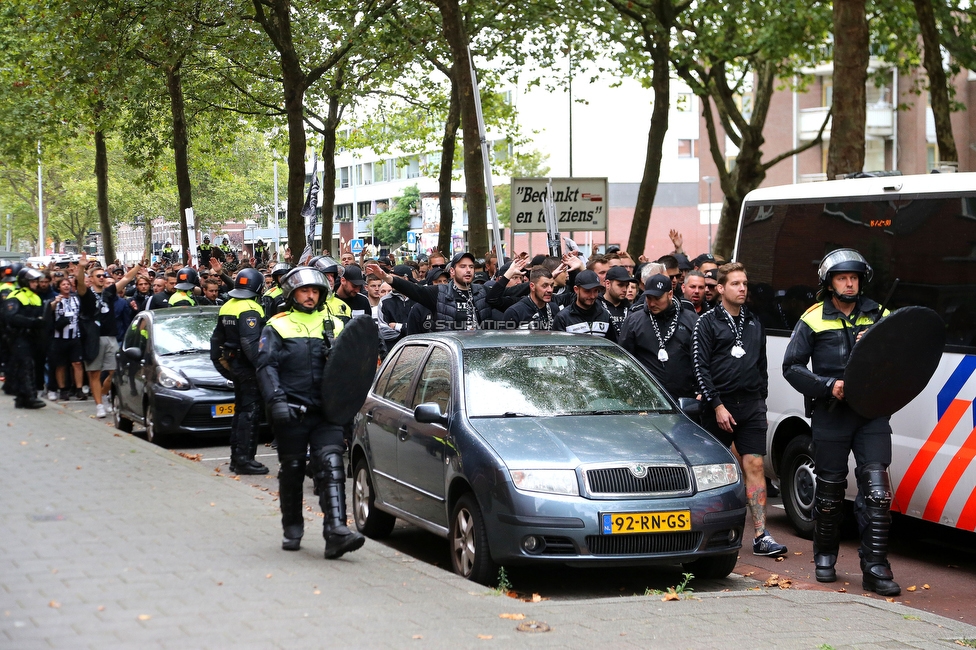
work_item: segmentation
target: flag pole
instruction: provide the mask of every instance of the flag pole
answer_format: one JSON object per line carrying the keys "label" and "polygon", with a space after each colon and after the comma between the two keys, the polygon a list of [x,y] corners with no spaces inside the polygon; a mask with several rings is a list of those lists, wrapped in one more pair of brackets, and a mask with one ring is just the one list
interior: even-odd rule
{"label": "flag pole", "polygon": [[497,210],[493,189],[491,165],[485,124],[483,114],[477,76],[469,44],[468,49],[469,64],[472,80],[477,119],[479,128],[479,136],[481,145],[488,203],[492,220],[492,240],[499,267],[505,263],[505,258],[500,233]]}

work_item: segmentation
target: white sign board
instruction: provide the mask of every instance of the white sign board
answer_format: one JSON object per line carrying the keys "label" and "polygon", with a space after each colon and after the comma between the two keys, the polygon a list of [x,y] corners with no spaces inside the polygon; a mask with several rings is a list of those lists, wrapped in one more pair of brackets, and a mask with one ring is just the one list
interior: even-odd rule
{"label": "white sign board", "polygon": [[606,231],[608,220],[608,178],[513,178],[511,182],[511,227],[514,232],[546,231],[543,205],[546,195],[547,184],[551,180],[559,232],[580,231]]}

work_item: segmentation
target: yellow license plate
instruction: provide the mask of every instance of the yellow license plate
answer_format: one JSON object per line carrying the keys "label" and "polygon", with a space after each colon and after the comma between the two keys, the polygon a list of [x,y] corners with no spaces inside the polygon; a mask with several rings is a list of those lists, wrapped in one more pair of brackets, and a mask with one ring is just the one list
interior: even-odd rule
{"label": "yellow license plate", "polygon": [[628,513],[601,513],[602,533],[606,535],[618,534],[648,533],[682,531],[691,531],[691,521],[690,510],[680,511],[652,512]]}
{"label": "yellow license plate", "polygon": [[235,403],[227,403],[225,404],[217,404],[212,406],[212,417],[216,418],[229,417],[233,416],[235,412]]}

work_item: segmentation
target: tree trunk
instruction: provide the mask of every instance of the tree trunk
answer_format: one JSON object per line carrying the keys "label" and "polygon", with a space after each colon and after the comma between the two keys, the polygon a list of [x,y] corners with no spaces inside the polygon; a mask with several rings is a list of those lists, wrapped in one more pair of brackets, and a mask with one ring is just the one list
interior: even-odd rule
{"label": "tree trunk", "polygon": [[652,85],[654,93],[654,100],[646,148],[644,170],[637,199],[627,246],[627,250],[635,259],[643,254],[653,206],[659,181],[663,151],[663,145],[669,123],[670,95],[670,70],[669,66],[670,50],[667,33],[664,38],[655,43],[651,52],[653,63]]}
{"label": "tree trunk", "polygon": [[166,67],[167,87],[171,104],[173,145],[176,181],[178,193],[179,207],[180,241],[183,261],[189,264],[190,245],[186,212],[192,205],[192,188],[189,174],[188,159],[188,133],[185,115],[184,98],[182,86],[181,69],[182,61]]}
{"label": "tree trunk", "polygon": [[305,222],[302,213],[305,190],[305,160],[306,138],[304,127],[304,109],[303,105],[304,81],[296,59],[294,69],[287,70],[283,60],[283,85],[288,128],[289,147],[288,151],[287,216],[288,243],[296,263],[306,244]]}
{"label": "tree trunk", "polygon": [[[940,38],[933,9],[932,0],[913,0],[920,28],[924,51],[923,63],[928,76],[931,107],[933,111],[940,162],[958,162],[958,155],[951,127],[951,109],[948,89],[949,85],[942,63]],[[897,103],[896,96],[892,103]]]}
{"label": "tree trunk", "polygon": [[452,77],[457,80],[460,107],[466,200],[467,205],[469,250],[477,257],[483,257],[489,249],[487,230],[487,199],[484,174],[484,164],[480,141],[481,135],[477,117],[472,76],[467,48],[468,42],[458,0],[434,0],[442,14],[443,32],[452,54]]}
{"label": "tree trunk", "polygon": [[442,154],[438,178],[439,194],[439,207],[440,217],[437,249],[449,258],[451,254],[453,221],[452,188],[453,162],[456,150],[457,132],[460,125],[460,105],[457,82],[452,75],[451,82],[451,92],[448,112],[444,128],[444,135],[442,141]]}
{"label": "tree trunk", "polygon": [[833,4],[834,52],[832,119],[831,133],[826,174],[829,180],[840,174],[853,173],[863,171],[865,154],[866,95],[867,70],[869,59],[869,33],[864,0],[835,0]]}
{"label": "tree trunk", "polygon": [[[336,134],[341,115],[340,106],[340,95],[344,80],[344,68],[340,67],[337,71],[335,81],[334,93],[329,96],[328,105],[328,113],[324,123],[322,155],[323,165],[323,180],[322,184],[323,198],[321,222],[322,226],[322,253],[332,255],[332,236],[334,217],[336,175],[335,156],[337,145],[337,138]],[[334,257],[339,258],[337,253]]]}
{"label": "tree trunk", "polygon": [[98,210],[104,258],[106,265],[113,263],[116,258],[112,236],[112,230],[109,216],[107,154],[104,131],[100,130],[95,130],[95,169],[97,192],[96,206]]}

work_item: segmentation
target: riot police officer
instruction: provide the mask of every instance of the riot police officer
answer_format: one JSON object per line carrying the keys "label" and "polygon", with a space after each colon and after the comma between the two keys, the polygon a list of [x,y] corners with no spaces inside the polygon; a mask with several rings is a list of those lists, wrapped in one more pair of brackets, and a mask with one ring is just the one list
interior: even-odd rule
{"label": "riot police officer", "polygon": [[281,282],[288,310],[271,318],[261,334],[257,371],[261,392],[270,409],[272,423],[278,442],[280,503],[284,533],[282,549],[298,551],[304,528],[302,489],[305,474],[306,452],[309,448],[313,472],[320,486],[320,503],[324,516],[325,558],[335,558],[361,547],[364,542],[363,536],[346,527],[343,427],[326,422],[322,408],[322,378],[333,341],[344,326],[328,309],[322,309],[330,288],[325,276],[313,267],[297,267],[285,275]]}
{"label": "riot police officer", "polygon": [[351,307],[334,293],[341,282],[345,269],[335,259],[327,255],[313,257],[310,261],[310,265],[321,272],[329,283],[330,291],[325,303],[332,314],[341,320],[344,324],[349,322],[353,316]]}
{"label": "riot police officer", "polygon": [[217,323],[211,338],[211,358],[219,372],[234,383],[235,407],[231,428],[230,446],[231,452],[230,470],[235,473],[248,475],[267,474],[269,470],[266,466],[255,460],[262,404],[257,382],[255,366],[257,362],[259,340],[265,324],[265,311],[257,299],[263,287],[263,275],[254,268],[246,268],[240,272],[235,280],[234,287],[227,295],[231,298],[219,309]]}
{"label": "riot police officer", "polygon": [[12,383],[16,408],[38,409],[45,406],[45,402],[37,397],[34,361],[34,350],[42,345],[42,336],[45,323],[43,306],[40,297],[35,293],[38,281],[44,274],[34,268],[22,268],[17,275],[17,288],[9,293],[3,303],[3,313],[9,345],[9,354],[6,381]]}
{"label": "riot police officer", "polygon": [[279,312],[284,303],[283,291],[280,284],[281,280],[287,272],[294,268],[289,264],[284,262],[280,262],[273,267],[272,273],[273,287],[263,294],[262,299],[266,317],[270,317]]}
{"label": "riot police officer", "polygon": [[197,271],[190,267],[184,267],[177,272],[177,282],[175,286],[176,290],[174,294],[169,298],[168,307],[194,307],[197,303],[192,291],[198,286],[198,275]]}
{"label": "riot police officer", "polygon": [[[892,493],[887,468],[891,461],[891,429],[887,417],[867,419],[855,412],[844,399],[844,373],[853,347],[862,333],[882,316],[878,303],[864,296],[862,291],[874,272],[865,258],[854,249],[838,249],[825,256],[818,269],[820,283],[819,302],[808,309],[795,326],[783,362],[784,376],[790,384],[805,396],[811,417],[817,480],[815,498],[814,562],[816,578],[821,582],[836,581],[835,563],[838,553],[842,508],[847,482],[849,454],[853,451],[856,463],[855,477],[859,487],[855,508],[861,535],[860,555],[863,588],[885,596],[894,596],[900,593],[887,560]],[[812,359],[812,370],[806,366]]]}
{"label": "riot police officer", "polygon": [[[23,268],[23,264],[17,262],[10,264],[6,264],[0,265],[0,306],[9,294],[17,288],[16,282],[19,271]],[[0,318],[0,374],[7,376],[6,370],[9,358],[9,341],[7,340],[6,327],[3,318]],[[3,392],[9,395],[13,395],[13,384],[6,380],[3,387]]]}
{"label": "riot police officer", "polygon": [[268,247],[263,241],[263,239],[258,239],[253,248],[254,257],[258,266],[266,263],[268,259]]}
{"label": "riot police officer", "polygon": [[219,250],[225,255],[231,252],[231,248],[229,244],[229,241],[227,237],[223,237],[221,245],[219,246]]}
{"label": "riot police officer", "polygon": [[200,266],[206,268],[210,268],[210,260],[213,256],[214,252],[214,248],[210,243],[210,236],[204,236],[202,244],[198,246],[198,254]]}
{"label": "riot police officer", "polygon": [[175,252],[170,241],[166,241],[163,248],[161,249],[160,254],[161,259],[166,263],[172,263],[175,259]]}

